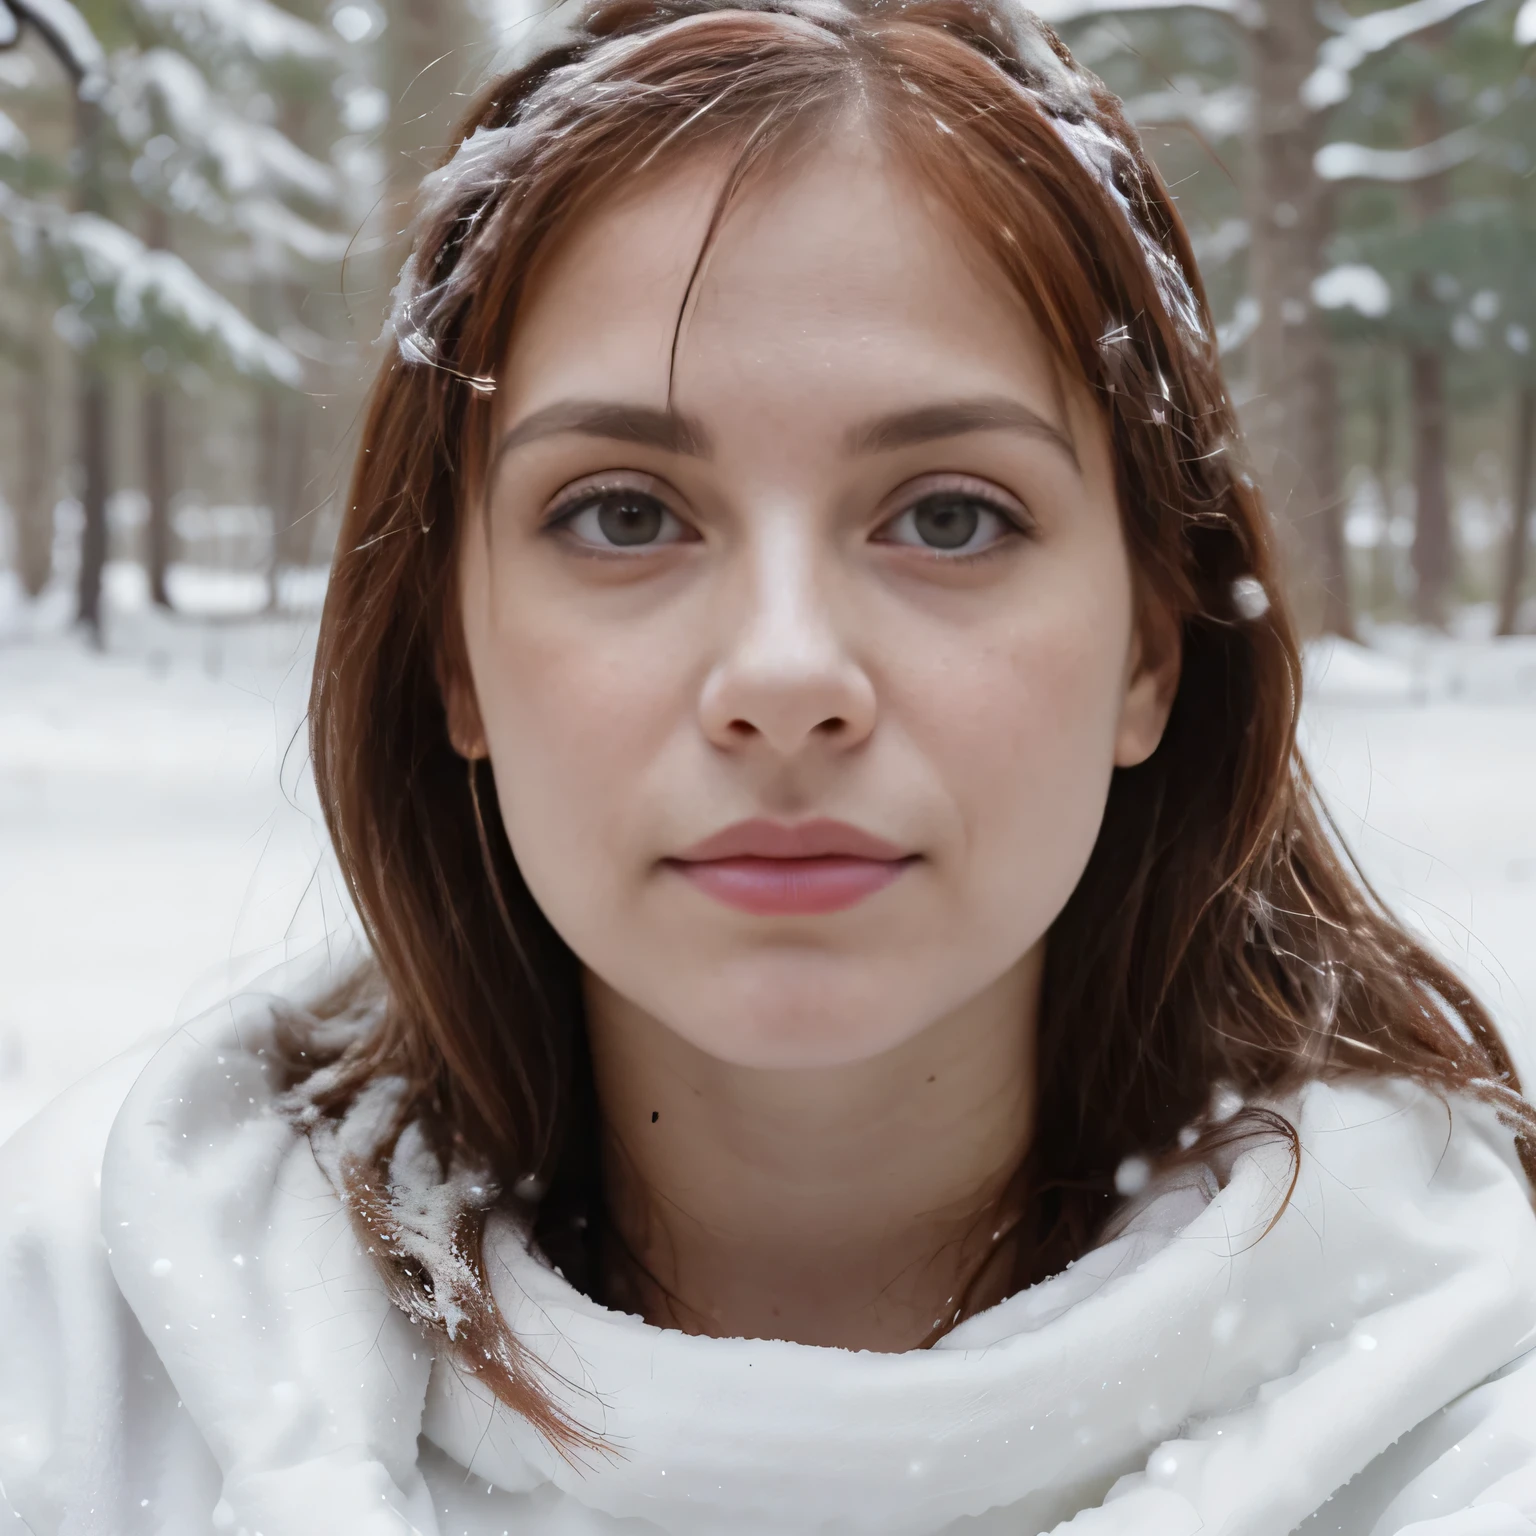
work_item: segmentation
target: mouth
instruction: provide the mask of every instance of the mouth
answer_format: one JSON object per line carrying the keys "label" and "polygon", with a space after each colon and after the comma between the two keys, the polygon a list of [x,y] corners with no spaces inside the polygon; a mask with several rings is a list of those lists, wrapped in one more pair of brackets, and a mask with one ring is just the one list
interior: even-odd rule
{"label": "mouth", "polygon": [[918,859],[900,848],[848,824],[825,819],[790,825],[758,819],[729,827],[664,863],[707,895],[726,906],[755,915],[818,915],[849,909],[896,881]]}

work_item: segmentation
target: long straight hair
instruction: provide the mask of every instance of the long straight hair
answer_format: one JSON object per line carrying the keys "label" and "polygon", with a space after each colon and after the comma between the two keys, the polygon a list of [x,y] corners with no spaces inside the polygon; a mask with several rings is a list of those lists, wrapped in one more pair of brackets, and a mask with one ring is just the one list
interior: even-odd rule
{"label": "long straight hair", "polygon": [[[1184,667],[1162,744],[1141,766],[1116,770],[1090,863],[1049,935],[1039,1020],[1037,1130],[1015,1188],[1022,1210],[1012,1287],[1052,1274],[1096,1241],[1115,1205],[1115,1171],[1126,1157],[1193,1157],[1240,1125],[1211,1111],[1221,1093],[1272,1103],[1307,1079],[1346,1073],[1394,1074],[1492,1101],[1514,1127],[1529,1171],[1533,1120],[1491,1019],[1458,979],[1400,926],[1364,883],[1323,814],[1295,747],[1302,670],[1264,512],[1245,464],[1196,264],[1174,204],[1113,97],[1029,14],[993,0],[603,0],[484,92],[464,121],[457,150],[424,185],[412,256],[395,297],[395,347],[374,388],[321,626],[311,706],[312,755],[327,824],[375,957],[332,1009],[369,994],[371,1025],[309,1085],[311,1114],[337,1118],[370,1086],[392,1082],[396,1110],[376,1148],[348,1164],[345,1195],[395,1299],[501,1398],[567,1451],[596,1442],[553,1393],[488,1296],[481,1254],[488,1207],[515,1206],[546,1253],[588,1289],[600,1286],[605,1242],[600,1120],[587,1052],[578,963],[531,899],[503,830],[492,780],[452,749],[441,684],[465,665],[454,572],[489,437],[489,397],[529,270],[595,204],[706,151],[728,167],[716,225],[739,193],[855,113],[1009,279],[1066,372],[1092,391],[1114,446],[1122,524],[1142,595],[1182,628]],[[411,1125],[442,1164],[484,1170],[460,1216],[451,1264],[402,1238],[389,1177],[400,1134]]]}

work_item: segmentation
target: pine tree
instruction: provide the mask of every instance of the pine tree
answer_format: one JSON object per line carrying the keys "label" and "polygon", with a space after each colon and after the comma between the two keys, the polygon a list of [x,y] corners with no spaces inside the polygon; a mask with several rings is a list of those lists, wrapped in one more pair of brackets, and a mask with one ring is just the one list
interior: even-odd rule
{"label": "pine tree", "polygon": [[[86,16],[66,0],[3,0],[12,46],[31,32],[44,42],[74,91],[76,130],[67,154],[14,143],[0,167],[0,213],[9,228],[19,265],[55,306],[52,327],[75,351],[84,524],[78,616],[98,639],[110,471],[110,375],[131,369],[141,375],[142,455],[150,507],[149,550],[152,594],[164,602],[171,488],[170,391],[211,369],[250,381],[281,406],[305,378],[300,356],[274,333],[291,317],[269,295],[297,275],[339,258],[357,209],[335,164],[306,152],[276,119],[318,99],[333,118],[332,88],[343,65],[343,41],[267,0],[96,0]],[[244,309],[226,291],[233,283],[253,295]]]}
{"label": "pine tree", "polygon": [[[1114,86],[1137,101],[1135,76],[1143,76],[1144,102],[1168,104],[1146,62],[1157,54],[1153,29],[1220,26],[1232,49],[1208,51],[1211,64],[1186,71],[1177,94],[1182,118],[1208,136],[1213,153],[1241,155],[1240,182],[1249,192],[1244,231],[1218,239],[1232,254],[1242,245],[1249,289],[1239,297],[1221,337],[1235,364],[1249,353],[1248,426],[1269,496],[1288,541],[1307,628],[1350,636],[1355,628],[1345,560],[1342,407],[1330,308],[1355,308],[1363,281],[1367,306],[1378,303],[1382,279],[1337,269],[1338,183],[1438,175],[1420,162],[1380,161],[1335,134],[1378,65],[1436,29],[1455,29],[1462,18],[1488,12],[1508,45],[1514,0],[1421,0],[1373,6],[1358,14],[1285,0],[1039,0],[1042,15],[1059,24],[1075,47],[1110,18],[1127,46],[1100,65]],[[1207,229],[1207,241],[1219,236],[1229,218]]]}

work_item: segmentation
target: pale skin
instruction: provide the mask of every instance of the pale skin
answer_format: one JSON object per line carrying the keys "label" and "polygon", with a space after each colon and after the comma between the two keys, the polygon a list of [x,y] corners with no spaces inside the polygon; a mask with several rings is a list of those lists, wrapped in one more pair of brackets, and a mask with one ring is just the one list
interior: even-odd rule
{"label": "pale skin", "polygon": [[[510,842],[533,895],[585,967],[591,1051],[607,1131],[611,1216],[656,1282],[624,1290],[653,1322],[707,1333],[885,1350],[911,1349],[951,1316],[968,1278],[984,1267],[972,1307],[997,1299],[987,1266],[1004,1188],[1028,1147],[1034,1110],[1034,1033],[1046,937],[1094,846],[1113,769],[1143,761],[1158,745],[1178,679],[1178,640],[1140,604],[1121,528],[1107,434],[1085,390],[1063,379],[1019,298],[946,213],[853,122],[743,197],[723,224],[686,315],[669,399],[673,329],[723,172],[700,157],[592,213],[542,262],[524,299],[495,398],[491,474],[467,507],[459,574],[468,675],[447,681],[450,731],[460,753],[490,758]],[[845,910],[811,915],[744,913],[709,897],[669,864],[688,846],[748,817],[791,824],[834,817],[898,846],[909,861],[892,883]]]}

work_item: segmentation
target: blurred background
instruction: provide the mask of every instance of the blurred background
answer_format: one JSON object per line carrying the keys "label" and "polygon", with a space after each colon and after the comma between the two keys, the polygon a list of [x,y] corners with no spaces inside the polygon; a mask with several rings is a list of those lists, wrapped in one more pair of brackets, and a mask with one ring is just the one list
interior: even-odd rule
{"label": "blurred background", "polygon": [[[302,714],[313,640],[356,428],[417,179],[438,159],[471,92],[529,20],[525,0],[0,0],[0,1004],[0,1136],[94,1064],[272,963],[347,928],[305,771]],[[1521,1047],[1536,1014],[1536,576],[1530,555],[1536,403],[1536,0],[1121,0],[1044,0],[1036,7],[1123,99],[1179,201],[1205,275],[1226,367],[1277,522],[1309,643],[1304,748],[1344,835],[1385,898],[1462,969]]]}

